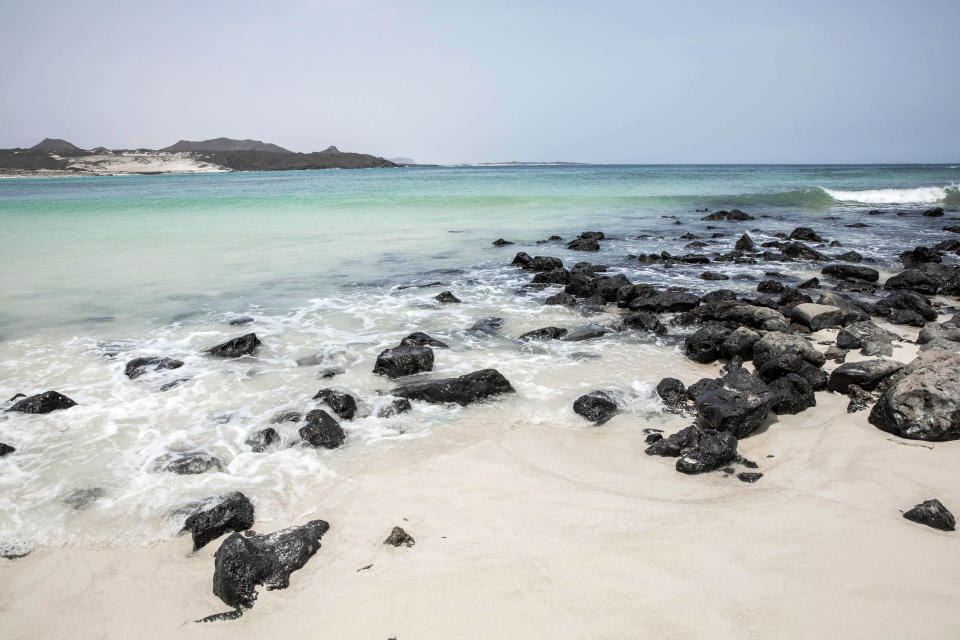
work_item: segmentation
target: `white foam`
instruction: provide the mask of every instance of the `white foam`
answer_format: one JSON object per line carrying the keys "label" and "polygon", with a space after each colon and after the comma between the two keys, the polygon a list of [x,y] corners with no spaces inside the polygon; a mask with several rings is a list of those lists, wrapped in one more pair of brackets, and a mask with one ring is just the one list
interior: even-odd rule
{"label": "white foam", "polygon": [[908,189],[882,189],[849,191],[821,188],[834,199],[840,201],[856,202],[868,204],[934,204],[943,202],[950,194],[957,194],[959,187],[954,185],[934,187],[924,187]]}

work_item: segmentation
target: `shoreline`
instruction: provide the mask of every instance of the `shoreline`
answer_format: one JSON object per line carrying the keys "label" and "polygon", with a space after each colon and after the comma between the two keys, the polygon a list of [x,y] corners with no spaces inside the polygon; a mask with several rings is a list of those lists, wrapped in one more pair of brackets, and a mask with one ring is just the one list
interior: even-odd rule
{"label": "shoreline", "polygon": [[[193,621],[228,609],[210,590],[214,553],[223,538],[192,554],[188,536],[150,546],[91,549],[72,546],[38,548],[23,559],[0,561],[0,582],[6,586],[0,630],[5,638],[72,638],[79,627],[89,637],[127,638],[132,627],[144,638],[326,633],[337,638],[549,637],[554,638],[725,637],[766,638],[911,636],[953,638],[955,625],[942,607],[957,592],[960,563],[956,537],[903,519],[899,511],[936,494],[949,504],[960,504],[960,450],[948,443],[920,443],[896,438],[867,423],[868,411],[846,414],[846,395],[819,391],[817,406],[797,415],[770,416],[764,426],[740,442],[740,453],[759,463],[764,479],[752,485],[720,472],[686,477],[674,471],[674,459],[646,456],[642,425],[625,418],[578,430],[523,423],[447,450],[325,483],[315,511],[294,522],[255,522],[257,534],[321,518],[332,524],[318,551],[282,591],[259,589],[257,604],[238,620],[197,624]],[[402,525],[417,541],[413,547],[390,548],[381,542],[394,525]],[[687,375],[716,375],[720,364],[689,365]],[[903,342],[894,358],[910,362],[917,346]],[[669,433],[690,423],[687,416],[661,426]],[[828,340],[836,330],[824,330],[811,337]]]}

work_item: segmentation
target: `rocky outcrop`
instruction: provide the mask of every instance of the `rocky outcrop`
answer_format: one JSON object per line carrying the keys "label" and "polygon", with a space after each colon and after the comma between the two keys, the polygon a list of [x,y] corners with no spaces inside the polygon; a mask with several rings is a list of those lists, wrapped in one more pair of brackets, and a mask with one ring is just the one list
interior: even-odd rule
{"label": "rocky outcrop", "polygon": [[207,349],[205,353],[222,358],[238,358],[245,355],[252,355],[257,349],[262,344],[255,333],[249,333],[242,336],[230,340]]}
{"label": "rocky outcrop", "polygon": [[286,529],[269,534],[245,537],[235,532],[225,540],[215,554],[213,585],[213,592],[229,606],[237,609],[253,607],[257,597],[256,586],[263,585],[269,590],[288,588],[291,573],[304,566],[320,547],[320,540],[330,527],[324,520],[314,520],[304,525]]}
{"label": "rocky outcrop", "polygon": [[825,239],[808,227],[796,227],[789,235],[790,240],[797,240],[807,242],[815,242],[820,243],[825,242]]}
{"label": "rocky outcrop", "polygon": [[129,379],[133,380],[149,372],[177,369],[183,366],[183,361],[165,357],[141,357],[128,361],[125,367],[124,373]]}
{"label": "rocky outcrop", "polygon": [[208,498],[191,510],[191,514],[186,520],[182,530],[192,533],[193,550],[197,551],[211,541],[230,531],[241,532],[250,529],[254,523],[254,507],[247,497],[241,492],[233,492]]}
{"label": "rocky outcrop", "polygon": [[54,411],[68,409],[78,404],[68,397],[55,391],[47,391],[45,392],[21,399],[16,402],[5,411],[32,414],[46,414]]}
{"label": "rocky outcrop", "polygon": [[693,442],[683,449],[676,464],[677,471],[687,474],[698,474],[714,470],[733,460],[737,453],[737,438],[729,431],[704,430],[698,433]]}
{"label": "rocky outcrop", "polygon": [[890,384],[870,413],[869,420],[876,427],[904,438],[931,441],[960,440],[960,354],[941,350],[931,350],[920,353]]}
{"label": "rocky outcrop", "polygon": [[591,251],[589,252],[599,251],[600,247],[598,241],[593,238],[577,238],[567,244],[568,249],[579,251]]}
{"label": "rocky outcrop", "polygon": [[688,292],[674,292],[668,291],[645,297],[635,299],[629,305],[629,309],[635,311],[648,311],[657,313],[668,312],[678,312],[687,311],[698,306],[700,302],[700,298],[696,295]]}
{"label": "rocky outcrop", "polygon": [[462,301],[454,295],[451,291],[444,291],[434,297],[440,304],[458,304]]}
{"label": "rocky outcrop", "polygon": [[567,335],[568,331],[566,328],[554,327],[546,327],[526,332],[520,335],[518,339],[522,341],[539,340],[558,340]]}
{"label": "rocky outcrop", "polygon": [[465,406],[493,396],[514,392],[513,387],[506,378],[495,369],[484,369],[453,378],[411,383],[395,388],[391,394],[395,396],[432,403],[454,403]]}
{"label": "rocky outcrop", "polygon": [[816,401],[813,387],[807,379],[800,375],[789,373],[770,382],[769,387],[774,399],[771,407],[774,412],[780,415],[791,414],[797,414],[816,405]]}
{"label": "rocky outcrop", "polygon": [[723,356],[722,346],[727,338],[733,333],[731,329],[717,322],[709,322],[693,333],[685,338],[684,347],[687,357],[696,362],[703,363],[709,363]]}
{"label": "rocky outcrop", "polygon": [[608,421],[619,412],[619,408],[615,401],[605,392],[597,390],[581,396],[574,402],[573,409],[575,413],[598,425],[603,424]]}
{"label": "rocky outcrop", "polygon": [[402,528],[398,526],[394,526],[389,536],[382,543],[396,547],[404,546],[409,547],[415,546],[415,539]]}
{"label": "rocky outcrop", "polygon": [[679,380],[675,378],[664,378],[657,384],[656,391],[657,395],[663,402],[667,409],[673,412],[681,412],[686,409],[689,402],[684,384]]}
{"label": "rocky outcrop", "polygon": [[656,335],[666,335],[667,329],[654,314],[644,311],[637,311],[629,314],[623,317],[622,324],[624,328],[650,332]]}
{"label": "rocky outcrop", "polygon": [[879,272],[875,269],[860,266],[845,264],[829,265],[820,270],[822,274],[836,279],[871,283],[879,281]]}
{"label": "rocky outcrop", "polygon": [[314,447],[332,449],[342,446],[346,439],[346,434],[338,422],[324,410],[316,409],[307,413],[304,418],[306,424],[299,428],[298,432],[303,441]]}
{"label": "rocky outcrop", "polygon": [[423,372],[432,371],[434,362],[434,353],[430,347],[422,346],[400,346],[385,350],[378,355],[373,373],[394,378],[412,375]]}
{"label": "rocky outcrop", "polygon": [[823,389],[826,384],[826,374],[820,369],[826,362],[825,356],[814,348],[808,341],[798,336],[775,332],[768,332],[754,346],[754,365],[759,376],[767,382],[791,373],[800,374],[809,381],[815,390]]}

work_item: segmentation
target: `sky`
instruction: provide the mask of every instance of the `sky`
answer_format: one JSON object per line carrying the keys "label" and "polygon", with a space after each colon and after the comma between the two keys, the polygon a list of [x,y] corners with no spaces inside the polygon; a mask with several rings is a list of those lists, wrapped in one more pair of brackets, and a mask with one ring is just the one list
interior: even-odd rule
{"label": "sky", "polygon": [[0,147],[31,146],[44,137],[64,138],[83,148],[159,148],[183,139],[224,137],[261,139],[298,152],[338,148],[433,163],[520,161],[575,161],[605,163],[808,163],[957,162],[960,158],[960,0],[763,1],[503,2],[419,2],[364,0],[345,2],[177,2],[0,0]]}

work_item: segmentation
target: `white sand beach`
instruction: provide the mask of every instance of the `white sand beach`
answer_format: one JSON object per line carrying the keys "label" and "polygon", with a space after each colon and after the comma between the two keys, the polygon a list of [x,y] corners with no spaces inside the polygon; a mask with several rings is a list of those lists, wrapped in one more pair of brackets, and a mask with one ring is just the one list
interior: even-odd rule
{"label": "white sand beach", "polygon": [[[361,475],[325,483],[307,520],[322,517],[332,524],[319,552],[293,576],[288,590],[261,591],[256,605],[237,621],[197,624],[192,621],[227,608],[210,592],[216,542],[192,555],[188,538],[153,546],[106,549],[43,548],[22,559],[0,563],[3,591],[0,636],[7,638],[169,638],[173,637],[494,638],[956,638],[956,621],[950,612],[960,587],[960,537],[902,519],[900,512],[934,495],[949,505],[960,504],[960,450],[951,443],[924,443],[897,439],[867,424],[868,411],[846,414],[847,396],[818,392],[818,406],[800,415],[779,417],[740,444],[740,454],[758,462],[764,478],[752,485],[718,472],[693,477],[676,473],[673,459],[644,456],[643,425],[616,418],[605,426],[577,430],[520,424],[496,436],[440,453],[419,453]],[[417,540],[412,549],[381,544],[392,526],[401,525]],[[258,522],[254,527],[260,534],[297,523]],[[916,347],[902,344],[894,356],[909,361]]]}

